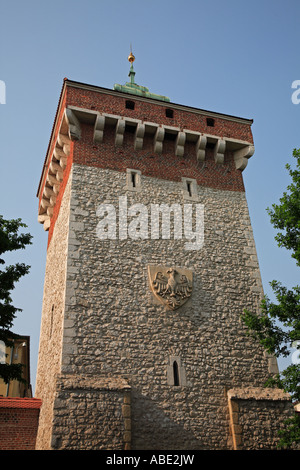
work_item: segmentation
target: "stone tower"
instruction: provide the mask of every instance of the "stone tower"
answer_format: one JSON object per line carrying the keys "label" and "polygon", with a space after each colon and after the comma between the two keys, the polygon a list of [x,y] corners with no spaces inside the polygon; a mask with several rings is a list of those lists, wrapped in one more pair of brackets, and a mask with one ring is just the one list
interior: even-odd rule
{"label": "stone tower", "polygon": [[277,370],[276,360],[265,356],[260,346],[248,337],[240,316],[244,308],[257,311],[263,294],[259,268],[245,194],[242,173],[254,151],[250,120],[172,103],[167,97],[150,93],[147,87],[137,86],[131,53],[130,81],[111,90],[65,79],[63,85],[38,190],[40,222],[48,233],[48,242],[36,391],[36,396],[42,399],[37,445],[37,449],[209,449],[274,448],[279,420],[289,413],[289,398],[280,392],[262,389],[266,379]]}

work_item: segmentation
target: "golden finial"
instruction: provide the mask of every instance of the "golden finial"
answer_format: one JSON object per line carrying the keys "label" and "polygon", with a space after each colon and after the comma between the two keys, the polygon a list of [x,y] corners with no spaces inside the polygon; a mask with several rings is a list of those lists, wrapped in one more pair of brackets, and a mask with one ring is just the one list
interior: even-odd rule
{"label": "golden finial", "polygon": [[130,53],[128,57],[128,61],[132,64],[134,62],[135,58],[135,57],[132,52],[132,48],[130,44]]}

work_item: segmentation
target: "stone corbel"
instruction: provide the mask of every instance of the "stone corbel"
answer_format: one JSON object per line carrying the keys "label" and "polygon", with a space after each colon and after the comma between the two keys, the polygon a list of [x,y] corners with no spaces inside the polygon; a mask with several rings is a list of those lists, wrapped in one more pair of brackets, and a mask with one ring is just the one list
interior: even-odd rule
{"label": "stone corbel", "polygon": [[134,147],[135,150],[139,150],[142,149],[143,145],[143,141],[145,132],[145,125],[142,123],[138,123],[135,134]]}
{"label": "stone corbel", "polygon": [[224,162],[224,156],[225,152],[226,144],[225,140],[219,138],[215,145],[214,156],[215,162],[218,164],[223,164]]}
{"label": "stone corbel", "polygon": [[53,206],[48,206],[47,211],[47,215],[51,218],[53,215]]}
{"label": "stone corbel", "polygon": [[54,155],[55,159],[59,161],[59,166],[60,166],[62,170],[64,170],[67,164],[67,157],[65,153],[60,149],[56,147],[54,150]]}
{"label": "stone corbel", "polygon": [[56,176],[52,175],[51,175],[48,173],[47,177],[47,181],[52,188],[53,188],[53,192],[56,194],[58,194],[60,187],[60,183],[57,179]]}
{"label": "stone corbel", "polygon": [[55,196],[55,195],[54,191],[50,188],[46,186],[45,186],[43,191],[43,195],[44,197],[49,199],[53,196]]}
{"label": "stone corbel", "polygon": [[197,141],[196,146],[196,152],[197,160],[203,162],[205,159],[205,154],[207,141],[207,137],[203,135],[200,135]]}
{"label": "stone corbel", "polygon": [[176,139],[175,150],[175,155],[181,157],[184,155],[184,147],[186,139],[186,135],[185,132],[183,132],[179,131]]}
{"label": "stone corbel", "polygon": [[59,192],[61,183],[63,179],[63,172],[67,165],[67,160],[70,150],[71,143],[70,138],[74,138],[78,139],[80,136],[80,128],[78,120],[72,110],[66,109],[64,116],[64,122],[68,124],[68,128],[69,136],[64,134],[61,132],[63,125],[61,125],[51,158],[44,188],[39,209],[38,221],[43,224],[45,230],[49,230],[51,219],[53,215],[53,210],[56,203],[56,198]]}
{"label": "stone corbel", "polygon": [[48,214],[46,212],[45,214],[39,215],[38,216],[38,222],[43,225],[45,231],[48,231],[50,227],[51,220]]}
{"label": "stone corbel", "polygon": [[38,222],[44,224],[44,222],[48,220],[49,218],[49,217],[46,213],[44,214],[38,215]]}
{"label": "stone corbel", "polygon": [[68,156],[70,152],[70,140],[68,136],[60,133],[59,132],[57,141],[60,147],[62,147],[62,150],[66,157],[67,156]]}
{"label": "stone corbel", "polygon": [[95,143],[100,143],[103,141],[103,137],[105,122],[105,116],[101,115],[102,114],[97,113],[97,115],[94,128],[94,136],[93,138]]}
{"label": "stone corbel", "polygon": [[45,196],[45,198],[48,198],[50,202],[50,206],[51,205],[53,206],[56,202],[56,195],[52,189],[48,187],[45,187],[43,192],[43,196]]}
{"label": "stone corbel", "polygon": [[125,120],[121,119],[119,119],[117,123],[115,137],[115,145],[118,147],[122,146],[124,137],[125,125]]}
{"label": "stone corbel", "polygon": [[41,208],[45,209],[43,210],[46,211],[47,211],[48,208],[51,204],[49,199],[43,197],[41,201]]}
{"label": "stone corbel", "polygon": [[70,140],[79,140],[81,136],[81,130],[79,121],[72,110],[66,107],[65,112],[65,117],[68,125],[68,129],[69,135]]}
{"label": "stone corbel", "polygon": [[43,224],[44,228],[45,231],[49,229],[50,225],[50,217],[47,210],[51,205],[50,200],[44,197],[44,194],[39,208],[38,221],[39,223]]}
{"label": "stone corbel", "polygon": [[52,161],[50,164],[50,167],[49,167],[52,173],[56,174],[59,173],[59,176],[57,178],[58,180],[62,180],[62,169],[60,165],[59,164]]}
{"label": "stone corbel", "polygon": [[154,141],[154,152],[157,153],[162,154],[164,136],[165,134],[165,129],[162,127],[158,127],[155,134]]}
{"label": "stone corbel", "polygon": [[234,158],[236,169],[243,171],[246,167],[248,163],[248,159],[254,154],[255,147],[252,145],[248,145],[234,152]]}

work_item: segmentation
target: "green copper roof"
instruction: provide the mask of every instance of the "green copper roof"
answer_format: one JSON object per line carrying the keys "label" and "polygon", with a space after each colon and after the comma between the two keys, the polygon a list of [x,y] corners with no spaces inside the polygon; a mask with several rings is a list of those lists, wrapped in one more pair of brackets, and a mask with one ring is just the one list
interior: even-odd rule
{"label": "green copper roof", "polygon": [[149,92],[149,90],[147,87],[141,86],[135,83],[135,72],[133,68],[133,64],[131,61],[131,65],[129,73],[130,81],[131,82],[127,82],[123,85],[117,84],[114,85],[114,90],[120,91],[123,92],[144,97],[151,98],[167,102],[171,102],[169,98],[165,96],[156,94]]}

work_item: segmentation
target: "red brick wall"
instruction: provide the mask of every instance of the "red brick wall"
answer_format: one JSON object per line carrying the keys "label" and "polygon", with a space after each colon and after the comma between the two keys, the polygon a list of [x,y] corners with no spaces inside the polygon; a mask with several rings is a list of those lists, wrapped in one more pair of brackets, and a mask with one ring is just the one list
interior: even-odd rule
{"label": "red brick wall", "polygon": [[41,404],[41,400],[30,398],[12,398],[0,398],[0,450],[34,450],[35,446],[38,424],[39,412]]}
{"label": "red brick wall", "polygon": [[[205,111],[200,115],[195,107],[195,111],[185,109],[173,109],[173,103],[156,104],[151,101],[141,101],[133,95],[129,95],[125,98],[121,96],[106,94],[95,91],[77,88],[68,85],[66,104],[111,114],[130,117],[144,121],[148,121],[170,126],[178,127],[182,129],[186,129],[218,136],[239,139],[253,143],[251,128],[249,124],[227,119],[221,117],[214,117],[215,122],[214,127],[208,126],[206,119],[209,115],[205,116]],[[124,108],[126,100],[130,100],[135,102],[135,109],[133,110]],[[174,110],[174,119],[166,117],[166,107]]]}
{"label": "red brick wall", "polygon": [[[164,139],[162,156],[153,152],[153,136],[145,135],[142,150],[134,151],[134,134],[125,130],[124,142],[121,148],[116,148],[114,144],[115,135],[113,129],[106,126],[104,132],[104,138],[102,144],[94,144],[93,139],[93,125],[85,125],[81,123],[82,137],[74,146],[74,163],[82,164],[121,171],[131,168],[140,170],[143,175],[176,181],[181,181],[181,177],[189,177],[197,180],[198,184],[214,188],[235,191],[244,191],[243,177],[240,170],[236,170],[232,152],[225,151],[225,163],[220,166],[215,163],[212,149],[207,149],[205,162],[198,162],[196,157],[195,144],[186,141],[184,157],[176,157],[175,152],[175,141]],[[173,108],[171,103],[156,104],[151,101],[140,101],[134,96],[122,97],[85,89],[76,88],[67,84],[66,104],[111,114],[130,117],[163,125],[167,125],[199,132],[215,135],[221,138],[228,137],[253,143],[250,121],[241,122],[214,116],[214,127],[207,126],[207,116],[191,110],[175,108],[173,118],[166,117],[166,108]],[[135,102],[135,110],[128,109],[124,106],[127,99]]]}
{"label": "red brick wall", "polygon": [[219,189],[235,191],[244,191],[244,185],[241,170],[236,170],[232,152],[225,152],[225,158],[224,165],[216,165],[212,149],[207,149],[205,162],[198,162],[196,158],[195,145],[187,141],[185,148],[185,157],[175,157],[175,142],[164,140],[163,147],[163,153],[160,155],[153,152],[153,137],[145,136],[142,150],[134,151],[134,134],[125,131],[123,147],[116,148],[114,144],[114,129],[105,128],[103,141],[100,145],[93,143],[93,126],[81,123],[82,136],[80,140],[74,143],[73,162],[85,165],[125,172],[127,168],[137,169],[141,171],[142,175],[175,181],[181,181],[182,176],[195,179],[199,185]]}

